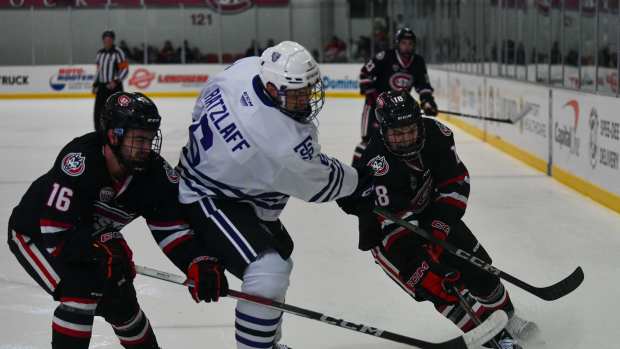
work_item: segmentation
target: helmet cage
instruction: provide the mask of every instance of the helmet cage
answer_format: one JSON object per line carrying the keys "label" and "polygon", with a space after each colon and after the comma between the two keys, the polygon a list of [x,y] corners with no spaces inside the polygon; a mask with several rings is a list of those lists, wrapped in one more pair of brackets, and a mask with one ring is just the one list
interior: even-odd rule
{"label": "helmet cage", "polygon": [[[119,92],[112,95],[107,99],[100,122],[100,129],[103,133],[104,142],[108,144],[120,163],[130,173],[144,172],[148,169],[150,161],[161,151],[162,137],[160,129],[161,117],[154,103],[147,97],[140,93],[133,93]],[[153,138],[146,140],[140,136],[132,136],[131,139],[126,140],[129,130],[145,130],[154,132]],[[144,151],[146,141],[150,141],[149,145],[150,150],[148,156],[135,156]],[[118,141],[112,144],[107,134],[109,129],[112,133]]]}
{"label": "helmet cage", "polygon": [[[160,129],[153,130],[151,129],[143,129],[150,131],[155,131],[155,135],[151,141],[149,153],[146,157],[133,156],[130,154],[139,154],[144,146],[136,144],[138,143],[137,137],[133,136],[126,141],[127,133],[126,131],[139,129],[143,128],[129,127],[127,128],[117,128],[113,129],[113,134],[117,137],[118,141],[115,145],[110,144],[111,149],[121,164],[131,173],[141,173],[146,172],[151,161],[160,153],[163,137]],[[125,144],[127,142],[130,144]]]}
{"label": "helmet cage", "polygon": [[384,100],[397,96],[395,92],[383,93],[379,98],[375,112],[376,118],[380,125],[380,134],[385,145],[388,151],[400,158],[409,159],[417,156],[424,146],[425,142],[425,129],[419,106],[415,100],[410,96],[401,95],[405,97],[401,103],[397,104],[385,105]]}
{"label": "helmet cage", "polygon": [[[295,89],[288,89],[285,85],[278,89],[278,108],[281,112],[299,122],[304,123],[310,123],[315,119],[322,108],[324,104],[325,95],[324,86],[321,79],[318,79],[317,81],[307,86],[307,88]],[[301,106],[296,105],[299,99],[308,101]]]}

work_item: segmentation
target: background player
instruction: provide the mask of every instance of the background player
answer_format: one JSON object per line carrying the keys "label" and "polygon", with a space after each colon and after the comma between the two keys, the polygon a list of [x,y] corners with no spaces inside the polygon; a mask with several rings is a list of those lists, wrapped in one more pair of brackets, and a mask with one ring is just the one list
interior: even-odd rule
{"label": "background player", "polygon": [[360,75],[360,88],[361,94],[365,95],[365,103],[362,115],[361,131],[362,143],[367,143],[371,136],[378,131],[379,126],[374,115],[375,102],[378,95],[383,92],[392,91],[402,91],[411,92],[412,86],[419,95],[423,111],[427,115],[433,116],[437,114],[437,106],[434,100],[425,62],[422,56],[415,54],[416,37],[411,29],[405,27],[398,30],[395,35],[395,48],[378,53],[362,67]]}
{"label": "background player", "polygon": [[[324,103],[324,92],[318,65],[307,50],[295,42],[286,41],[265,50],[261,56],[242,59],[208,81],[195,106],[188,144],[183,148],[179,167],[181,171],[180,201],[187,204],[191,224],[209,246],[213,246],[216,256],[229,271],[242,280],[242,291],[280,301],[284,300],[293,264],[290,256],[293,249],[293,241],[278,218],[290,196],[313,202],[327,202],[353,193],[359,185],[356,170],[321,152],[314,121]],[[237,348],[287,348],[278,343],[282,312],[239,301],[236,310],[236,332]]]}
{"label": "background player", "polygon": [[[352,197],[337,200],[345,212],[359,215],[359,249],[370,250],[376,262],[392,280],[417,301],[431,301],[439,312],[457,325],[465,333],[475,326],[473,321],[459,304],[456,295],[450,291],[450,286],[457,286],[481,319],[487,318],[494,310],[501,309],[507,312],[511,318],[508,327],[511,333],[521,339],[527,339],[537,331],[536,325],[514,315],[514,308],[505,287],[499,279],[451,254],[391,221],[379,218],[372,213],[373,206],[378,206],[386,208],[437,237],[474,254],[479,258],[491,264],[491,258],[462,220],[467,204],[470,188],[469,172],[456,153],[452,131],[437,120],[422,117],[420,107],[407,91],[382,93],[377,99],[376,114],[380,127],[380,133],[363,148],[361,154],[355,156],[353,165],[360,171],[370,170],[374,177],[374,200],[356,200]],[[505,349],[520,348],[511,335],[505,329],[496,338]]]}
{"label": "background player", "polygon": [[138,216],[144,216],[154,237],[165,254],[199,286],[189,289],[194,299],[210,301],[226,294],[227,286],[223,273],[214,259],[205,255],[181,213],[178,197],[178,174],[158,155],[162,139],[159,130],[161,118],[154,103],[143,94],[117,93],[109,98],[103,111],[101,133],[90,133],[75,139],[63,148],[51,169],[32,184],[10,217],[8,243],[19,262],[35,281],[60,304],[55,310],[52,325],[52,348],[88,349],[95,314],[104,317],[112,326],[124,348],[158,348],[155,336],[147,318],[137,302],[133,281],[135,270],[132,259],[132,252],[119,231]]}
{"label": "background player", "polygon": [[95,95],[94,118],[94,127],[95,131],[99,131],[101,113],[106,102],[109,96],[117,92],[123,92],[123,80],[128,77],[129,67],[125,52],[114,44],[115,36],[114,31],[106,30],[102,35],[103,48],[98,51],[96,57],[96,66],[97,68],[95,81],[93,82],[92,91]]}

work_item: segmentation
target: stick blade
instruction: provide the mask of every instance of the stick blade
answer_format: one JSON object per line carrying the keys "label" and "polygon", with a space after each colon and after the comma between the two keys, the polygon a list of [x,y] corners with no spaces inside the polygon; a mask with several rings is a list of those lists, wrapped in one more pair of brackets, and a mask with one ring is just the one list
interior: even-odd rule
{"label": "stick blade", "polygon": [[508,317],[505,311],[501,310],[497,310],[483,322],[480,325],[463,335],[463,338],[468,349],[471,348],[478,348],[496,336],[499,332],[505,328],[508,322]]}
{"label": "stick blade", "polygon": [[577,267],[569,276],[557,283],[553,285],[546,287],[537,289],[536,294],[538,296],[542,299],[549,301],[552,301],[560,298],[572,292],[576,289],[583,283],[584,279],[584,273],[581,267]]}

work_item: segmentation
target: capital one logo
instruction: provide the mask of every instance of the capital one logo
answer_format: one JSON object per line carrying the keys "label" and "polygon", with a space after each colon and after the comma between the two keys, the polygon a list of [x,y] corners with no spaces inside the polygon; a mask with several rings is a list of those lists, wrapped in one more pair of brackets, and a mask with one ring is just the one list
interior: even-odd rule
{"label": "capital one logo", "polygon": [[580,139],[576,135],[579,122],[580,112],[580,107],[577,100],[571,100],[563,105],[563,109],[569,110],[572,117],[573,123],[572,125],[561,125],[556,120],[554,128],[554,141],[562,147],[566,147],[571,155],[579,156]]}

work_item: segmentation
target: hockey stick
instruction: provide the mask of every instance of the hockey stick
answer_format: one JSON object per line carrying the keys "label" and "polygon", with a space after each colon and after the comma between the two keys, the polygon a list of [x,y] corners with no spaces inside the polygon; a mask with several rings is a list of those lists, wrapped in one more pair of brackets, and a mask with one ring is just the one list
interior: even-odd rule
{"label": "hockey stick", "polygon": [[[341,319],[334,318],[314,311],[301,308],[295,306],[248,294],[233,290],[228,290],[228,297],[261,305],[272,309],[307,318],[354,331],[396,342],[413,346],[424,349],[470,349],[477,348],[492,338],[504,328],[508,321],[508,317],[504,311],[496,311],[485,321],[479,326],[467,333],[444,342],[436,343],[408,337],[362,324],[357,324]],[[191,285],[185,277],[138,265],[136,265],[136,270],[138,274],[182,285]]]}
{"label": "hockey stick", "polygon": [[[456,295],[459,300],[459,303],[466,312],[470,317],[475,325],[478,326],[481,324],[481,321],[471,306],[467,302],[465,298],[460,292],[456,286],[452,286],[451,292]],[[496,339],[492,338],[490,341],[493,346],[497,349],[502,349]]]}
{"label": "hockey stick", "polygon": [[467,118],[471,118],[481,120],[496,122],[502,123],[515,124],[526,116],[533,108],[530,104],[527,104],[523,110],[519,114],[507,119],[503,118],[499,118],[483,116],[478,115],[468,114],[458,112],[443,110],[438,110],[439,113],[447,114]]}
{"label": "hockey stick", "polygon": [[377,207],[374,212],[379,215],[396,223],[401,226],[406,228],[426,239],[440,246],[451,253],[467,261],[485,271],[489,273],[497,276],[515,285],[544,300],[550,301],[558,299],[570,293],[580,286],[584,279],[584,274],[582,268],[578,267],[568,276],[562,280],[550,286],[544,287],[535,287],[507,273],[500,270],[480,259],[468,252],[458,248],[447,242],[436,238],[424,230],[404,220],[397,217],[385,209]]}

